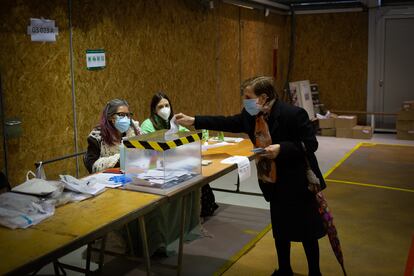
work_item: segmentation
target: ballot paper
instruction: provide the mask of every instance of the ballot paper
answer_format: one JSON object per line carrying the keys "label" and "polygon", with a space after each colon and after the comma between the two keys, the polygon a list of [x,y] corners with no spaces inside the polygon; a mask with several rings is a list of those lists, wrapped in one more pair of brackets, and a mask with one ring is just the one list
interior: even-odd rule
{"label": "ballot paper", "polygon": [[244,156],[232,156],[221,161],[221,163],[226,164],[237,164],[238,168],[238,173],[240,182],[242,182],[251,176],[251,171],[250,162],[248,158]]}
{"label": "ballot paper", "polygon": [[167,140],[171,140],[175,138],[175,134],[178,132],[179,128],[178,124],[177,124],[175,116],[173,116],[173,117],[170,121],[170,128],[169,130],[165,132],[165,139]]}
{"label": "ballot paper", "polygon": [[228,146],[235,145],[234,143],[222,142],[218,142],[220,143],[211,144],[207,144],[209,143],[202,145],[202,151],[204,151],[210,149],[224,146]]}
{"label": "ballot paper", "polygon": [[155,187],[160,188],[169,188],[189,179],[195,175],[191,171],[183,170],[166,171],[162,170],[153,169],[137,175],[133,182],[138,185]]}
{"label": "ballot paper", "polygon": [[89,180],[80,180],[72,176],[68,175],[60,175],[61,182],[63,182],[66,189],[76,192],[91,195],[96,195],[104,191],[105,189],[105,185],[97,183],[97,182],[91,179]]}

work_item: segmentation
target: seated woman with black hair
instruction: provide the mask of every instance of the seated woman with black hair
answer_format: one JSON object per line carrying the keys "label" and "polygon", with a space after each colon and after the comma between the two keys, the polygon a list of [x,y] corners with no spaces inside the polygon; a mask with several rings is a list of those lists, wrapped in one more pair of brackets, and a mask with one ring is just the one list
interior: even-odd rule
{"label": "seated woman with black hair", "polygon": [[[144,120],[141,126],[142,133],[150,133],[159,130],[166,129],[170,129],[170,121],[174,115],[173,108],[169,99],[165,93],[161,92],[157,92],[152,98],[150,108],[150,116],[148,119]],[[179,131],[189,131],[186,127],[179,126]]]}
{"label": "seated woman with black hair", "polygon": [[[149,133],[153,132],[157,130],[168,129],[170,128],[170,121],[174,115],[173,108],[170,100],[167,95],[163,92],[157,92],[152,98],[150,108],[150,116],[148,119],[144,120],[141,126],[141,131],[144,133]],[[207,184],[202,187],[201,192],[201,207],[200,216],[204,218],[204,217],[211,216],[218,207],[215,201],[215,197],[213,192],[209,184]],[[188,129],[182,126],[179,126],[179,131],[189,131]]]}

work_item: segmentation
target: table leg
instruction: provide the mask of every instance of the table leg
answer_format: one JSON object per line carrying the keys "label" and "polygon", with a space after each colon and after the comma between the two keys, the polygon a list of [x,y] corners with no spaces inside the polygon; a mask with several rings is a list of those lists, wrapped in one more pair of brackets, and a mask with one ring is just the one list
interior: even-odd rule
{"label": "table leg", "polygon": [[182,266],[183,248],[184,238],[185,226],[186,206],[186,195],[183,195],[181,199],[182,203],[181,214],[181,227],[180,232],[179,247],[178,258],[177,271],[177,275],[181,275]]}
{"label": "table leg", "polygon": [[130,251],[129,253],[130,255],[135,256],[134,249],[132,241],[132,237],[129,229],[129,224],[126,224],[125,226],[127,235],[128,245]]}
{"label": "table leg", "polygon": [[92,247],[93,241],[92,243],[88,243],[87,247],[86,258],[86,262],[85,275],[89,275],[91,271],[90,270],[91,255],[92,251]]}
{"label": "table leg", "polygon": [[372,133],[374,133],[375,129],[375,118],[374,114],[371,114],[371,123]]}
{"label": "table leg", "polygon": [[141,235],[143,247],[145,262],[147,273],[148,276],[151,274],[151,269],[149,252],[147,238],[145,225],[145,221],[144,216],[140,216],[138,220],[139,220],[139,224]]}
{"label": "table leg", "polygon": [[107,235],[105,234],[102,239],[101,244],[101,246],[99,258],[98,270],[101,271],[104,263],[105,248],[106,244]]}

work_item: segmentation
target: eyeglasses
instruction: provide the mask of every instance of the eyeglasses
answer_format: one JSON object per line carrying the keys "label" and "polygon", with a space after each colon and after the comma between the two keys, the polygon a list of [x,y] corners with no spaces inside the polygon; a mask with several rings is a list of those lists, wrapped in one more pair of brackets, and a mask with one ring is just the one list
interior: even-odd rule
{"label": "eyeglasses", "polygon": [[116,115],[123,118],[123,117],[127,117],[129,118],[134,114],[130,112],[129,113],[119,112],[113,114]]}

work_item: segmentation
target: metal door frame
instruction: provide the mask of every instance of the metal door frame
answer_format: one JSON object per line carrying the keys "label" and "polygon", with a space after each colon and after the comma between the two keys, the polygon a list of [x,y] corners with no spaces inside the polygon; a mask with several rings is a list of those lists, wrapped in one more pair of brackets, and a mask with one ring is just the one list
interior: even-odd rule
{"label": "metal door frame", "polygon": [[[368,59],[367,99],[367,112],[384,112],[384,85],[381,83],[384,78],[384,72],[385,68],[384,64],[385,44],[385,29],[387,20],[397,19],[414,18],[414,9],[413,5],[408,7],[397,7],[377,8],[369,10],[369,16]],[[394,132],[394,130],[379,129],[385,131],[390,131]]]}

